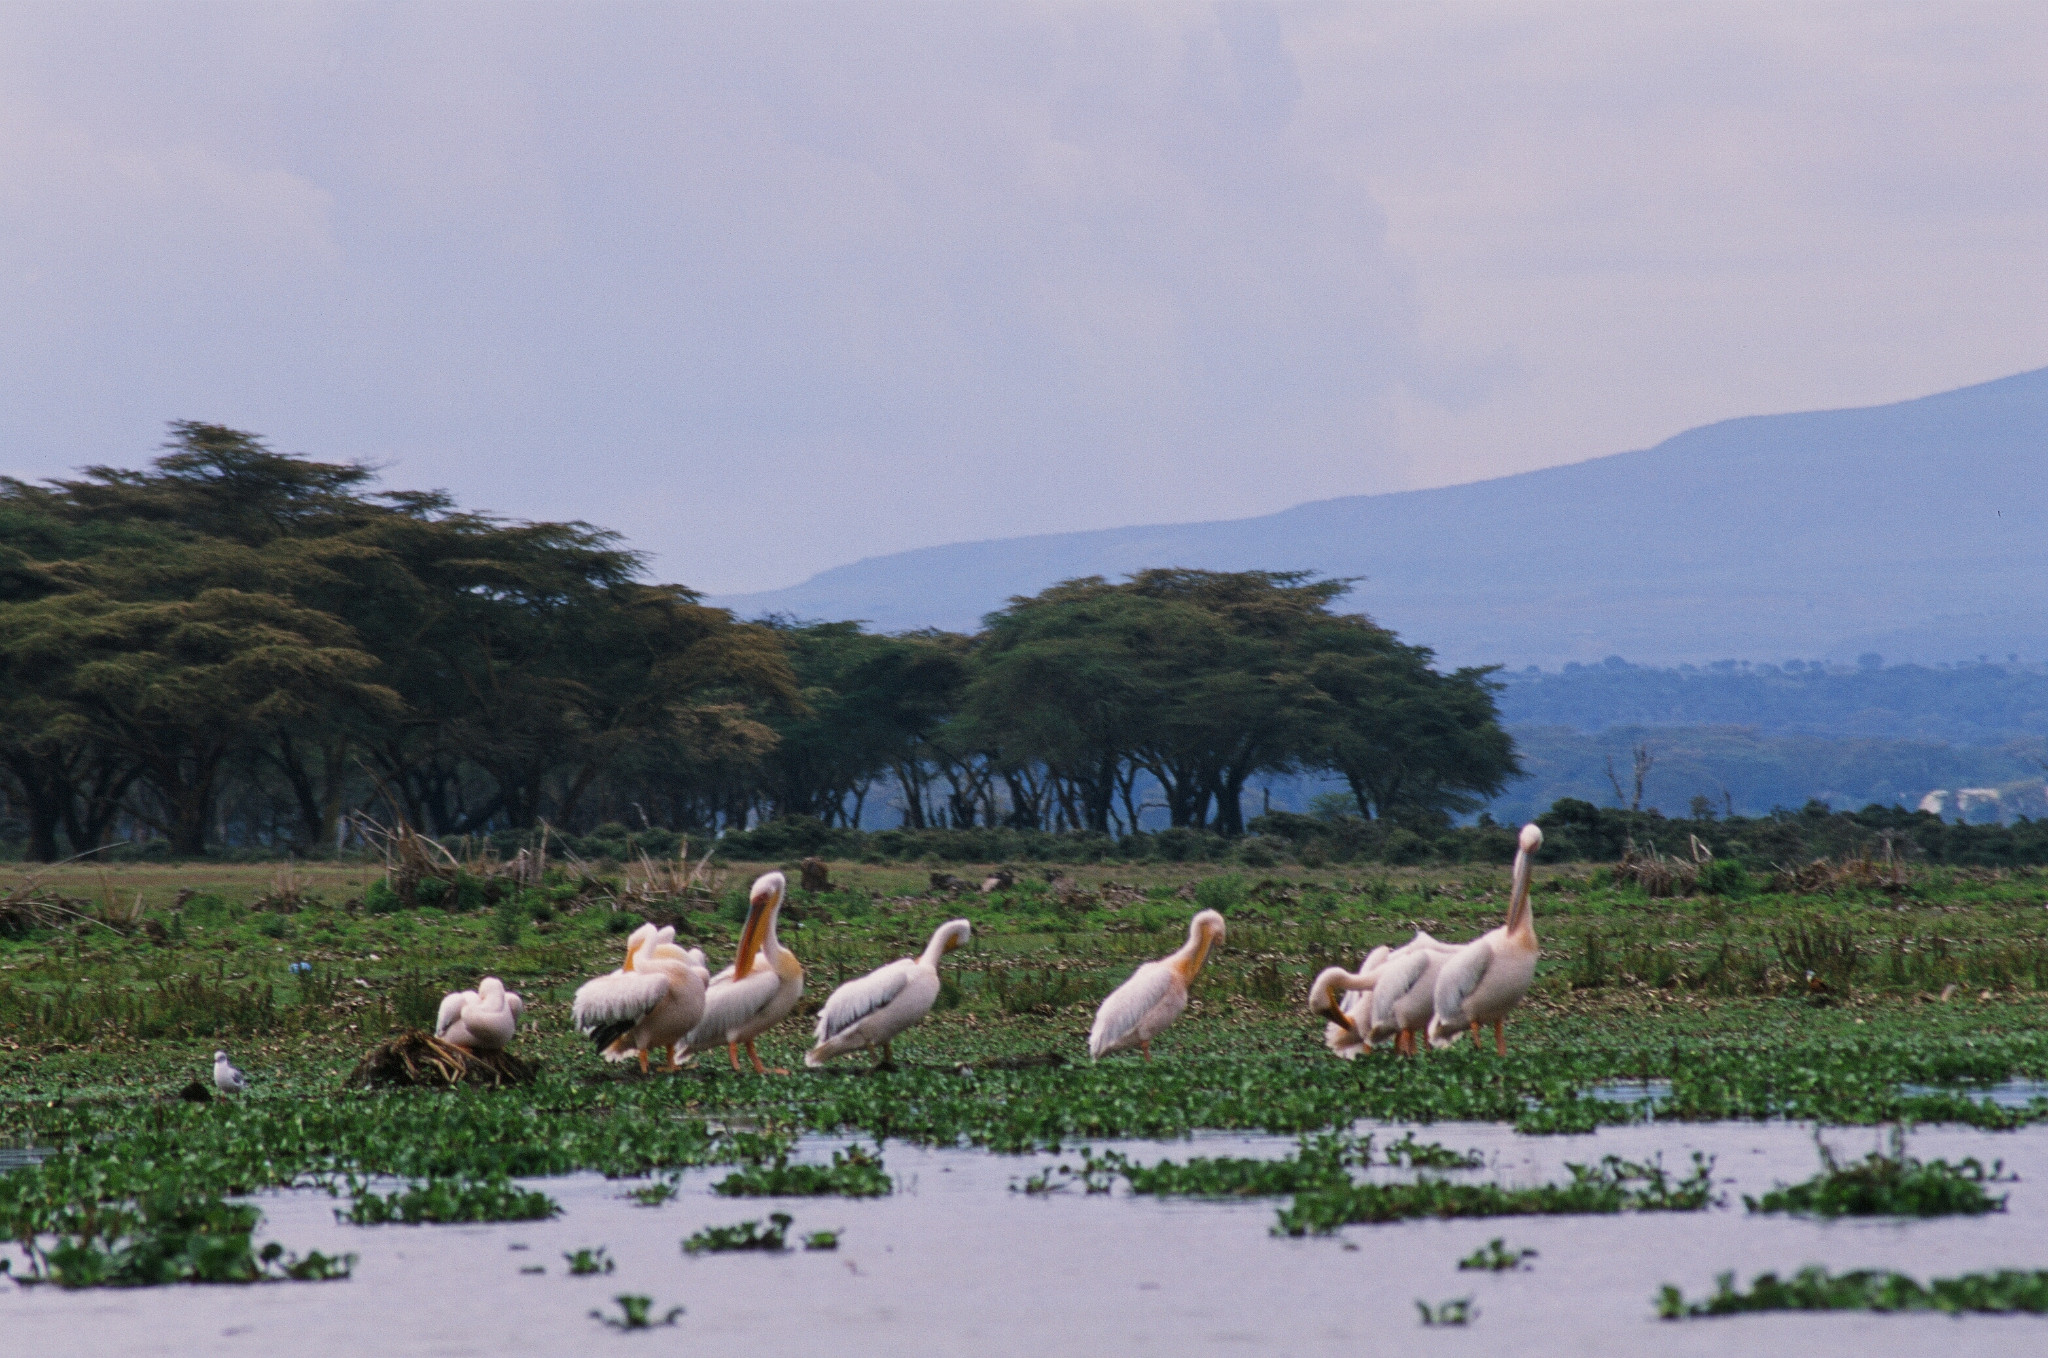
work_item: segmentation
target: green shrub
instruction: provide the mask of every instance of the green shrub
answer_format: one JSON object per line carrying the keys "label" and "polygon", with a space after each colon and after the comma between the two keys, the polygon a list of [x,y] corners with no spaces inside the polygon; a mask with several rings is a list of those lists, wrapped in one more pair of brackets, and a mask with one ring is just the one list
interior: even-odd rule
{"label": "green shrub", "polygon": [[364,906],[371,914],[380,915],[393,913],[403,908],[404,902],[387,880],[379,879],[371,882],[364,892]]}

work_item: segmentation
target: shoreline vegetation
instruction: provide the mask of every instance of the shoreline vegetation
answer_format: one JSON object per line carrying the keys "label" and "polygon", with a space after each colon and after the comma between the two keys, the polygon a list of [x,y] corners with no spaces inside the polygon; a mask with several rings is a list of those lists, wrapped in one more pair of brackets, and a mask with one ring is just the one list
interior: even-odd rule
{"label": "shoreline vegetation", "polygon": [[[327,1185],[352,1200],[351,1219],[405,1221],[544,1214],[550,1204],[507,1181],[590,1170],[654,1187],[680,1168],[728,1164],[731,1191],[885,1191],[881,1151],[891,1140],[1015,1153],[1221,1129],[1315,1137],[1365,1122],[1491,1121],[1541,1135],[1631,1122],[1787,1118],[1841,1126],[1951,1122],[1997,1130],[2048,1121],[2048,877],[2032,871],[1911,867],[1750,878],[1735,895],[1700,862],[1691,895],[1673,894],[1655,859],[1538,868],[1533,899],[1544,955],[1530,997],[1509,1023],[1510,1057],[1472,1049],[1336,1060],[1303,1009],[1310,977],[1417,930],[1466,939],[1496,924],[1510,888],[1506,865],[1270,869],[1200,863],[981,865],[953,870],[841,861],[793,862],[781,929],[807,971],[804,1003],[760,1044],[790,1075],[735,1074],[716,1052],[671,1076],[598,1062],[567,1020],[576,985],[615,966],[626,933],[646,919],[670,924],[717,960],[734,948],[758,863],[412,858],[383,863],[63,865],[14,882],[0,938],[0,1146],[36,1150],[41,1162],[0,1173],[0,1235],[36,1246],[49,1279],[339,1277],[347,1263],[262,1254],[229,1199],[270,1187]],[[1578,1183],[1523,1201],[1450,1164],[1457,1151],[1409,1139],[1382,1148],[1418,1186],[1355,1189],[1296,1172],[1283,1229],[1313,1232],[1400,1216],[1646,1206],[1694,1206],[1682,1178]],[[441,995],[490,973],[528,998],[512,1052],[535,1077],[507,1088],[346,1088],[365,1051],[431,1023]],[[918,949],[939,921],[972,919],[974,940],[950,956],[934,1013],[899,1041],[892,1070],[804,1070],[799,1060],[816,1007],[836,984]],[[1231,927],[1151,1061],[1083,1055],[1092,1007],[1136,965],[1177,945],[1193,912],[1220,909]],[[813,1169],[789,1161],[807,1134],[851,1135],[877,1147]],[[215,1095],[202,1079],[217,1048],[248,1074],[246,1093]],[[193,1253],[208,1221],[235,1226],[226,1254]],[[1275,1174],[1216,1163],[1184,1172],[1214,1176]],[[1333,1141],[1325,1170],[1361,1155]],[[1615,1096],[1656,1082],[1653,1100]]]}

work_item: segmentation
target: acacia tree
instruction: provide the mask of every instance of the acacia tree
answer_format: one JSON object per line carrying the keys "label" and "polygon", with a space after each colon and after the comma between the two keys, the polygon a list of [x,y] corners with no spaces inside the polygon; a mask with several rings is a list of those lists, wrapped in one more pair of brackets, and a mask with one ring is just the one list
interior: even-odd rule
{"label": "acacia tree", "polygon": [[839,819],[857,825],[869,785],[880,776],[916,757],[918,747],[952,711],[965,669],[959,639],[928,633],[897,637],[868,634],[856,622],[801,623],[779,618],[768,620],[800,685],[802,707],[769,719],[778,740],[762,762],[762,787],[775,815],[815,816],[829,824]]}
{"label": "acacia tree", "polygon": [[1511,737],[1499,724],[1492,667],[1462,668],[1446,675],[1429,668],[1430,650],[1401,644],[1389,633],[1354,651],[1328,651],[1318,657],[1310,677],[1330,698],[1333,706],[1319,739],[1328,764],[1346,778],[1363,816],[1438,821],[1448,814],[1475,810],[1521,772]]}

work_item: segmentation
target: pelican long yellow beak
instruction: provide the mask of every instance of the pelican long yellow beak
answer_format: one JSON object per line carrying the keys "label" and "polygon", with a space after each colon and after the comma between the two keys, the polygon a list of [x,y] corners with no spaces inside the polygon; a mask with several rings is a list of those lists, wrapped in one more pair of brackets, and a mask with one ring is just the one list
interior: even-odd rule
{"label": "pelican long yellow beak", "polygon": [[750,899],[750,909],[739,940],[739,949],[734,966],[734,980],[740,980],[750,974],[754,958],[759,950],[769,916],[779,901],[780,891],[774,882],[757,883]]}

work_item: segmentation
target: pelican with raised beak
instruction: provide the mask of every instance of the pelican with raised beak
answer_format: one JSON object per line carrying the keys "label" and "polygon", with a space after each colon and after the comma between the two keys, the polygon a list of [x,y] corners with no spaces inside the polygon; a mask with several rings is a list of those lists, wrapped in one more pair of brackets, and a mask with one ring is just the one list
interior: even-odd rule
{"label": "pelican with raised beak", "polygon": [[[739,1071],[738,1047],[744,1045],[757,1074],[767,1074],[755,1048],[755,1040],[792,1011],[802,995],[804,971],[795,955],[779,943],[775,922],[787,890],[784,874],[775,870],[758,877],[750,891],[749,910],[733,965],[712,977],[706,992],[703,1016],[687,1037],[687,1048],[694,1053],[725,1044],[735,1072]],[[773,1073],[788,1074],[786,1069],[777,1068]]]}

